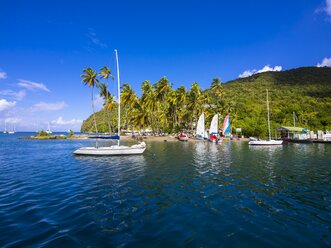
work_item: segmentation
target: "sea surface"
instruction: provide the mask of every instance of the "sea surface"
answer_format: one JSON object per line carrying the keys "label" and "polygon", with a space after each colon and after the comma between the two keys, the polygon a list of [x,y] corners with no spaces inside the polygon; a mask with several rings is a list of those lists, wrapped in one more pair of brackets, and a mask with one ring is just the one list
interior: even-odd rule
{"label": "sea surface", "polygon": [[71,153],[79,147],[93,144],[92,140],[44,140],[40,141],[19,139],[30,134],[18,133],[11,135],[0,133],[0,247],[331,247],[331,144],[290,144],[274,147],[249,147],[247,142],[231,141],[218,145],[205,142],[184,143],[180,142],[147,142],[147,149],[143,155],[108,157],[92,157],[76,156]]}

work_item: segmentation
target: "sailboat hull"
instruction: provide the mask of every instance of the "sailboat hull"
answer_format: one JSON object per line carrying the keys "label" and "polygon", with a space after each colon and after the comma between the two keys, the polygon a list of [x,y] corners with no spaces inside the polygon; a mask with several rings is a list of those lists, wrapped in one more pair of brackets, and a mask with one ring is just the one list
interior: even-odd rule
{"label": "sailboat hull", "polygon": [[198,135],[197,134],[196,139],[203,140],[205,139],[204,136],[200,135]]}
{"label": "sailboat hull", "polygon": [[272,145],[282,145],[283,141],[281,140],[252,140],[247,144],[252,145],[267,145],[265,146]]}
{"label": "sailboat hull", "polygon": [[127,155],[137,155],[141,154],[145,151],[146,147],[144,144],[137,144],[139,145],[134,145],[130,147],[128,146],[120,146],[100,147],[84,147],[80,148],[73,152],[76,155],[85,155],[102,156],[106,156]]}

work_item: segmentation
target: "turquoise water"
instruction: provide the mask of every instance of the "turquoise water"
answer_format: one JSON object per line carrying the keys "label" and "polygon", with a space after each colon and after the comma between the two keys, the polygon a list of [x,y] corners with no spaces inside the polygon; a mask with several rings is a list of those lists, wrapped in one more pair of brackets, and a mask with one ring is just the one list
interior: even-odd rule
{"label": "turquoise water", "polygon": [[217,247],[327,247],[331,245],[331,144],[290,144],[278,147],[249,147],[247,142],[225,142],[219,145],[201,142],[193,143],[169,142],[147,142],[147,149],[143,155],[123,157],[84,157],[72,155],[72,151],[81,146],[90,145],[91,141],[50,140],[42,141],[16,139],[27,134],[18,133],[14,135],[0,134],[0,247],[46,246],[51,247]]}

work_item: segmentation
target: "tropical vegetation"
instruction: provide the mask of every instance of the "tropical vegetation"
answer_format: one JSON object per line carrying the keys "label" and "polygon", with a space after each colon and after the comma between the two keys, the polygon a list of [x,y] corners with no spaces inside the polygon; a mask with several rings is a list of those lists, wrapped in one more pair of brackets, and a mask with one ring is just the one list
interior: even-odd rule
{"label": "tropical vegetation", "polygon": [[[196,123],[200,114],[204,112],[206,116],[206,125],[208,126],[214,114],[219,113],[221,122],[228,113],[231,117],[232,132],[235,133],[236,128],[241,128],[244,135],[249,136],[265,137],[267,135],[266,100],[265,91],[269,89],[269,95],[272,131],[281,126],[293,126],[293,112],[296,112],[296,126],[306,127],[311,130],[331,130],[331,68],[304,67],[280,72],[267,72],[254,75],[246,78],[238,79],[224,83],[218,77],[212,80],[208,89],[202,89],[197,82],[193,82],[188,90],[183,85],[176,89],[172,87],[172,83],[165,77],[154,83],[147,81],[142,82],[140,96],[134,91],[130,84],[126,83],[122,85],[121,96],[122,119],[121,130],[151,130],[153,134],[166,133],[176,133],[184,130],[194,132]],[[104,100],[104,109],[92,115],[84,121],[81,128],[81,132],[117,132],[117,105],[112,94],[107,89],[107,85],[99,86]],[[89,85],[95,85],[99,82],[93,78],[96,73],[89,75],[90,71],[86,69],[83,81]]]}

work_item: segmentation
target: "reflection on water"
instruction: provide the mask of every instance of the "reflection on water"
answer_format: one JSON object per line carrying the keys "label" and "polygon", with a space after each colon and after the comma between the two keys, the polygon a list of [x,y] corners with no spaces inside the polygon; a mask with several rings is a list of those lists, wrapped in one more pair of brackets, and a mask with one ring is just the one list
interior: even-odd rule
{"label": "reflection on water", "polygon": [[91,141],[48,141],[42,142],[19,140],[0,135],[0,243],[0,247],[13,246],[52,246],[56,247],[107,246],[113,247],[132,246],[182,246],[205,247],[233,246],[276,247],[330,247],[331,177],[331,146],[320,144],[306,145],[290,144],[282,146],[268,147],[248,146],[247,142],[232,141],[216,144],[205,142],[148,142],[144,155],[107,157],[75,156],[71,153],[79,147],[90,145]]}
{"label": "reflection on water", "polygon": [[[212,143],[206,142],[198,142],[194,144],[195,152],[193,155],[194,161],[194,165],[197,169],[197,171],[201,174],[209,173],[214,174],[218,174],[225,171],[229,172],[229,169],[224,169],[230,167],[233,162],[233,145],[235,148],[237,144],[232,144],[228,142],[219,144]],[[226,172],[224,175],[227,176]]]}

